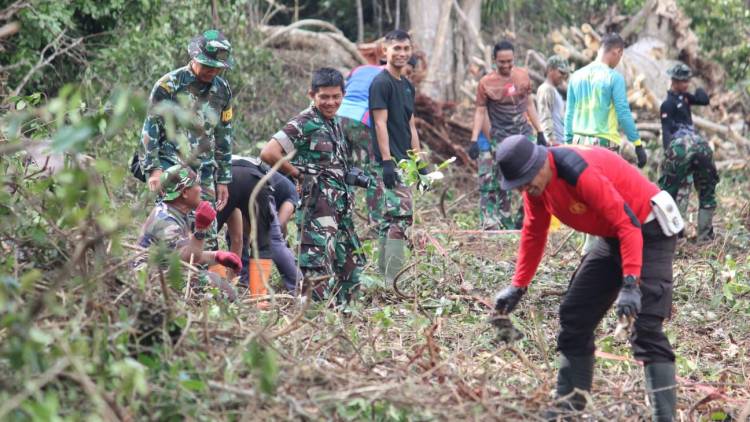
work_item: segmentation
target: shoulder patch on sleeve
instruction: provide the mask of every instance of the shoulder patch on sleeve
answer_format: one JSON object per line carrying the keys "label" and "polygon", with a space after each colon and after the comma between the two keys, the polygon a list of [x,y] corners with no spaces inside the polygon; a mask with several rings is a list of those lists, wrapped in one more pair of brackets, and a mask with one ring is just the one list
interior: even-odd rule
{"label": "shoulder patch on sleeve", "polygon": [[563,148],[550,148],[557,169],[558,175],[569,184],[573,186],[576,186],[578,179],[584,170],[588,167],[588,163],[574,149],[562,147]]}
{"label": "shoulder patch on sleeve", "polygon": [[221,113],[221,122],[223,123],[227,123],[231,121],[233,116],[233,110],[231,106],[225,110]]}

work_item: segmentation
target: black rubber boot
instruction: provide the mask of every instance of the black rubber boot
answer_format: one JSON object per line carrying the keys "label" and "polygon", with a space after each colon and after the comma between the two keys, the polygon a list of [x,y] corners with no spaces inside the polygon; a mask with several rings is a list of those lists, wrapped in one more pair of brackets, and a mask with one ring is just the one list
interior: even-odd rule
{"label": "black rubber boot", "polygon": [[660,362],[649,364],[644,367],[646,388],[652,408],[652,421],[657,422],[669,422],[673,421],[676,405],[676,388],[675,365],[673,362]]}
{"label": "black rubber boot", "polygon": [[704,243],[711,242],[715,237],[713,227],[713,223],[714,209],[699,209],[698,216],[697,241],[699,243]]}
{"label": "black rubber boot", "polygon": [[591,390],[593,375],[593,368],[595,359],[593,355],[579,356],[569,356],[561,355],[560,360],[560,368],[558,374],[556,396],[559,401],[554,408],[549,410],[545,413],[544,418],[551,421],[558,420],[570,420],[564,416],[574,412],[583,410],[586,405],[586,397],[583,393],[575,392],[576,389],[588,392]]}

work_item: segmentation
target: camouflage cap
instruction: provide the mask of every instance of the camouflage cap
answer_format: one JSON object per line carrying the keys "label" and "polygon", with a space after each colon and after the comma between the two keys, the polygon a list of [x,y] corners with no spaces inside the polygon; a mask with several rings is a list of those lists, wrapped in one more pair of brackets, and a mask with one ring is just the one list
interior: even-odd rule
{"label": "camouflage cap", "polygon": [[567,60],[557,55],[551,55],[547,60],[547,67],[556,69],[565,74],[569,73],[570,68]]}
{"label": "camouflage cap", "polygon": [[683,63],[678,63],[668,69],[667,73],[672,79],[677,80],[682,80],[680,81],[689,80],[692,76],[692,72],[689,66]]}
{"label": "camouflage cap", "polygon": [[187,188],[191,187],[200,182],[199,177],[196,172],[189,168],[178,164],[170,167],[161,174],[160,181],[164,195],[163,199],[166,201],[171,201],[179,197],[182,191]]}
{"label": "camouflage cap", "polygon": [[191,58],[206,66],[218,68],[231,68],[235,62],[231,56],[231,44],[219,30],[211,29],[196,37],[191,40],[188,47],[188,52]]}

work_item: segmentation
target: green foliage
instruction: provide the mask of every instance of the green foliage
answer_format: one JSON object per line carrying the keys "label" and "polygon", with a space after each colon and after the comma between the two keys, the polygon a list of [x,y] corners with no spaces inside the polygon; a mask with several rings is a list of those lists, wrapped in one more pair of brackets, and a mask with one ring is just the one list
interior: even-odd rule
{"label": "green foliage", "polygon": [[408,409],[400,408],[393,404],[382,400],[376,400],[372,401],[362,398],[356,398],[340,404],[336,405],[336,415],[346,421],[352,421],[365,420],[383,422],[398,422],[409,421],[430,420],[429,414],[422,415],[416,414]]}
{"label": "green foliage", "polygon": [[278,375],[277,355],[273,349],[260,343],[254,339],[249,345],[249,349],[244,355],[245,363],[251,368],[257,380],[259,390],[265,394],[270,395],[275,394]]}
{"label": "green foliage", "polygon": [[692,20],[691,28],[696,32],[703,52],[711,59],[716,61],[722,65],[730,76],[730,81],[741,82],[750,80],[750,8],[744,0],[728,0],[706,1],[679,0],[678,3]]}

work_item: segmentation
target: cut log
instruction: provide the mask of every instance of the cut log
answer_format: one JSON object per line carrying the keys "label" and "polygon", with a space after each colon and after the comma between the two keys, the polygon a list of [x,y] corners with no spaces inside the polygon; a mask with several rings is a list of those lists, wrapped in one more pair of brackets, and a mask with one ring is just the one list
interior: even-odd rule
{"label": "cut log", "polygon": [[693,115],[693,121],[694,125],[699,128],[709,132],[724,136],[729,139],[731,139],[745,148],[750,148],[750,140],[732,130],[729,126],[715,123],[702,117]]}
{"label": "cut log", "polygon": [[432,151],[446,158],[455,156],[459,162],[469,169],[476,170],[476,164],[465,151],[465,144],[469,141],[472,129],[468,126],[459,124],[450,120],[446,116],[446,111],[455,112],[455,104],[438,102],[422,94],[417,94],[415,101],[415,123],[420,134],[420,140],[429,146]]}

